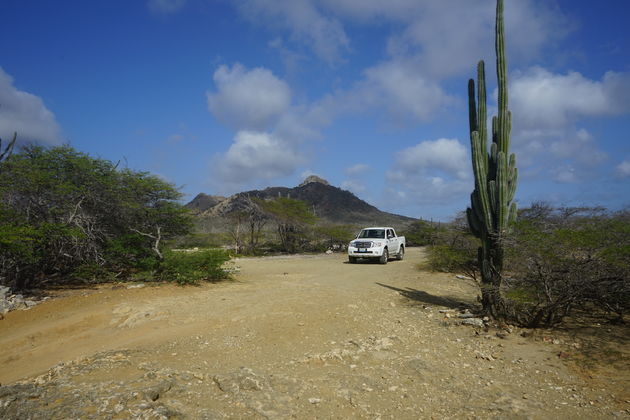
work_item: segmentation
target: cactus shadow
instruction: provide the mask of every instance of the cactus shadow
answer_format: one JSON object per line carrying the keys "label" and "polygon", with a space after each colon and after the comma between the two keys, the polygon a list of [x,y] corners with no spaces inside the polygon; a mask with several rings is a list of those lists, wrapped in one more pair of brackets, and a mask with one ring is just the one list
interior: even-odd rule
{"label": "cactus shadow", "polygon": [[414,302],[421,304],[436,306],[440,306],[452,309],[472,309],[475,307],[471,303],[462,301],[448,296],[441,296],[433,295],[424,291],[419,290],[408,287],[404,289],[376,282],[377,285],[397,292],[402,296]]}

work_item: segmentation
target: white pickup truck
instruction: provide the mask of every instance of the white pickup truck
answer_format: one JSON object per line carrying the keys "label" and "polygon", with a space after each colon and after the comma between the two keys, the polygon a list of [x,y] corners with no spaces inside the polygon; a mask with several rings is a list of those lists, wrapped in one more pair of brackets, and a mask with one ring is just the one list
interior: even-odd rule
{"label": "white pickup truck", "polygon": [[395,230],[391,227],[370,227],[362,229],[355,239],[351,241],[348,247],[348,257],[350,263],[355,263],[360,258],[367,258],[378,259],[381,264],[386,264],[390,256],[394,256],[401,261],[404,256],[405,248],[406,244],[404,236],[397,236]]}

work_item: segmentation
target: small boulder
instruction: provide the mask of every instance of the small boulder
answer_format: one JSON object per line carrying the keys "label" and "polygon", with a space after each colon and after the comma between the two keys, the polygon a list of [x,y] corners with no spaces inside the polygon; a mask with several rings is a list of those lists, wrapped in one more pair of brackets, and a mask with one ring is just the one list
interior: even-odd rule
{"label": "small boulder", "polygon": [[484,327],[484,323],[482,319],[478,318],[466,318],[468,319],[463,319],[461,322],[462,325],[470,325],[476,327]]}

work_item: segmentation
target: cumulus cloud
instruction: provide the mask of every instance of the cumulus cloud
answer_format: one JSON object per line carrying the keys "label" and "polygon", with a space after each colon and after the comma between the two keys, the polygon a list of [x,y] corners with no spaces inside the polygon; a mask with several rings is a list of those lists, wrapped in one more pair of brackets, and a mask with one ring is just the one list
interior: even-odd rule
{"label": "cumulus cloud", "polygon": [[289,31],[290,39],[308,46],[321,59],[331,64],[340,61],[343,53],[349,48],[349,40],[340,22],[334,18],[326,16],[319,10],[314,1],[304,0],[239,0],[239,9],[246,18],[255,23],[265,23],[272,28]]}
{"label": "cumulus cloud", "polygon": [[626,72],[616,72],[610,71],[605,73],[602,82],[602,86],[605,92],[609,108],[609,112],[614,115],[617,114],[624,114],[630,112],[630,73]]}
{"label": "cumulus cloud", "polygon": [[230,67],[223,65],[216,70],[213,77],[216,87],[216,92],[207,92],[208,108],[221,121],[238,129],[266,130],[276,119],[289,108],[291,100],[291,92],[289,86],[282,80],[274,76],[272,72],[264,68],[256,68],[249,70],[237,63]]}
{"label": "cumulus cloud", "polygon": [[550,144],[549,150],[556,157],[564,159],[573,159],[582,164],[589,166],[594,166],[603,162],[607,157],[606,153],[598,149],[593,136],[585,129],[579,129],[561,139],[554,140]]}
{"label": "cumulus cloud", "polygon": [[233,140],[233,143],[224,155],[216,158],[215,172],[223,180],[233,184],[237,184],[253,180],[266,180],[289,175],[294,172],[297,167],[304,162],[304,158],[288,143],[270,133],[250,131],[238,131]]}
{"label": "cumulus cloud", "polygon": [[471,191],[472,183],[470,176],[470,164],[465,146],[456,139],[442,139],[424,141],[414,146],[398,152],[393,166],[387,174],[387,180],[390,185],[388,194],[390,198],[397,201],[399,205],[405,205],[411,201],[422,204],[442,204],[462,199]]}
{"label": "cumulus cloud", "polygon": [[[388,52],[394,56],[414,56],[423,62],[425,75],[437,78],[443,78],[470,70],[470,63],[474,63],[481,57],[490,57],[493,49],[493,33],[495,14],[495,4],[484,0],[457,0],[441,1],[393,0],[385,2],[378,0],[311,0],[311,5],[330,15],[332,19],[347,20],[362,24],[381,24],[385,21],[394,23],[403,29],[390,37]],[[511,1],[505,11],[506,34],[512,49],[512,56],[518,60],[538,56],[543,48],[566,34],[572,27],[571,23],[563,13],[548,2],[533,0]]]}
{"label": "cumulus cloud", "polygon": [[[387,109],[394,120],[409,119],[426,121],[457,101],[441,87],[442,81],[452,76],[473,71],[471,67],[481,56],[493,57],[494,4],[485,0],[450,0],[446,2],[418,2],[414,0],[395,0],[384,2],[376,0],[241,0],[237,4],[242,15],[252,21],[289,32],[292,40],[311,48],[320,59],[330,62],[338,61],[350,43],[341,22],[363,25],[394,23],[385,60],[364,70],[362,80],[326,98],[328,115],[338,115],[345,112],[362,112],[368,109]],[[566,32],[567,20],[558,9],[538,0],[521,0],[506,7],[506,25],[513,56],[534,57],[548,44]],[[282,38],[274,35],[272,45],[284,54],[288,51]]]}
{"label": "cumulus cloud", "polygon": [[467,179],[469,175],[470,163],[467,157],[467,151],[464,145],[456,139],[451,139],[441,138],[441,139],[425,141],[411,147],[398,152],[396,157],[397,167],[402,171],[409,174],[425,174],[431,172],[437,172],[444,173],[452,177],[460,179]]}
{"label": "cumulus cloud", "polygon": [[514,114],[513,129],[513,142],[521,165],[532,167],[538,165],[540,170],[529,171],[533,174],[555,165],[551,175],[560,182],[575,182],[584,176],[583,170],[591,168],[604,162],[608,156],[600,148],[596,139],[585,129],[577,126],[580,121],[590,118],[622,115],[630,112],[630,73],[607,72],[600,80],[590,79],[575,71],[559,74],[537,66],[511,75],[510,90],[510,107]]}
{"label": "cumulus cloud", "polygon": [[161,14],[168,14],[175,13],[185,6],[187,0],[148,0],[147,5],[150,11],[154,13]]}
{"label": "cumulus cloud", "polygon": [[610,72],[606,73],[600,81],[588,79],[578,72],[569,72],[565,74],[555,74],[541,67],[534,67],[526,71],[515,73],[510,86],[511,108],[518,117],[517,123],[527,128],[544,128],[551,129],[565,126],[580,117],[615,115],[630,112],[630,74]]}
{"label": "cumulus cloud", "polygon": [[60,128],[53,113],[45,106],[41,98],[30,93],[19,90],[13,84],[13,78],[0,67],[0,138],[5,139],[12,138],[14,132],[18,132],[18,141],[32,141],[50,144],[61,144]]}
{"label": "cumulus cloud", "polygon": [[403,207],[411,205],[451,205],[458,202],[465,203],[468,195],[472,190],[472,182],[465,182],[461,180],[453,180],[438,176],[414,177],[413,181],[406,177],[404,173],[400,172],[389,172],[388,179],[390,185],[386,190],[387,199],[392,201],[389,205],[392,207]]}
{"label": "cumulus cloud", "polygon": [[228,183],[236,187],[248,183],[290,175],[302,164],[307,161],[303,152],[297,152],[304,148],[309,141],[320,137],[320,129],[331,122],[332,114],[320,103],[297,105],[291,104],[291,91],[287,83],[265,68],[248,69],[238,63],[230,67],[222,65],[214,73],[216,90],[207,93],[209,110],[220,120],[231,126],[237,132],[228,151],[215,159],[216,169],[214,174],[224,183]]}
{"label": "cumulus cloud", "polygon": [[362,104],[388,108],[394,117],[410,117],[426,121],[438,111],[455,102],[455,98],[445,92],[437,82],[422,76],[421,67],[411,61],[392,60],[370,68],[365,71],[365,80],[359,84],[357,89],[353,93]]}
{"label": "cumulus cloud", "polygon": [[413,60],[394,59],[382,62],[363,71],[363,77],[348,89],[335,91],[309,106],[309,115],[316,118],[325,125],[345,114],[353,114],[377,111],[382,118],[397,122],[420,121],[427,121],[454,104],[458,103],[458,99],[445,91],[437,81],[423,77],[421,64]]}
{"label": "cumulus cloud", "polygon": [[616,166],[616,175],[620,178],[626,178],[630,177],[630,159],[628,159],[621,162],[621,163]]}

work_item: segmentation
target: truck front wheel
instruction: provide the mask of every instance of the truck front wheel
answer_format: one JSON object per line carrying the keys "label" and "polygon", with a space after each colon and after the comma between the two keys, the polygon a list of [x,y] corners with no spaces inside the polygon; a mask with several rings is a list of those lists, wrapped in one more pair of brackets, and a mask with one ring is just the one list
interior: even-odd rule
{"label": "truck front wheel", "polygon": [[353,264],[357,262],[357,258],[352,256],[347,257],[349,258],[349,263]]}
{"label": "truck front wheel", "polygon": [[389,257],[388,249],[386,247],[383,251],[383,253],[379,259],[379,262],[382,264],[387,264]]}

